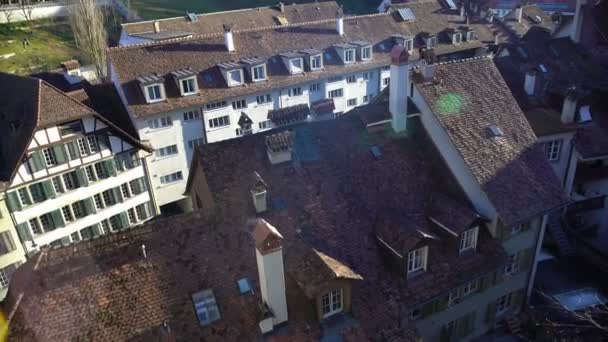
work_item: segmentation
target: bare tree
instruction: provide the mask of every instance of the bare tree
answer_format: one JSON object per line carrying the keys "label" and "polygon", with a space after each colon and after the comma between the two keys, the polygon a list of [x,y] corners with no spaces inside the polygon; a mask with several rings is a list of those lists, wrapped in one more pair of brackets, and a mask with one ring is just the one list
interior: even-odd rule
{"label": "bare tree", "polygon": [[5,19],[5,20],[7,24],[11,24],[13,17],[15,12],[11,9],[10,8],[4,11]]}
{"label": "bare tree", "polygon": [[32,29],[33,23],[32,24],[34,8],[36,4],[34,0],[20,0],[18,4],[22,15],[25,20],[26,20],[30,27],[30,29]]}
{"label": "bare tree", "polygon": [[81,49],[88,63],[92,63],[96,69],[97,78],[104,81],[106,74],[106,55],[107,33],[104,27],[105,17],[102,10],[100,9],[95,0],[68,0],[69,20],[73,32],[77,46]]}

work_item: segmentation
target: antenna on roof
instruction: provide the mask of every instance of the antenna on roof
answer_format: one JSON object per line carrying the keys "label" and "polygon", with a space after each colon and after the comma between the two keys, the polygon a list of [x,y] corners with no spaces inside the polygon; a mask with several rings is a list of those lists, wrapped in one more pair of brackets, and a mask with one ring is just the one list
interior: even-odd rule
{"label": "antenna on roof", "polygon": [[145,244],[143,244],[141,245],[142,255],[145,260],[147,257],[146,248]]}

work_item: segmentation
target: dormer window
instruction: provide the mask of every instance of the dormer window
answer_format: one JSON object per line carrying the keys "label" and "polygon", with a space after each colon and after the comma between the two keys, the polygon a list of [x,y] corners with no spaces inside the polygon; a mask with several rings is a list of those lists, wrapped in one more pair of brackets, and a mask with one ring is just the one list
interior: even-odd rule
{"label": "dormer window", "polygon": [[430,33],[423,32],[422,34],[421,32],[421,37],[424,44],[427,49],[433,49],[437,44],[437,36],[433,34],[428,34]]}
{"label": "dormer window", "polygon": [[192,95],[198,93],[198,86],[196,77],[196,73],[189,69],[183,69],[171,73],[173,76],[180,90],[181,96],[185,96]]}
{"label": "dormer window", "polygon": [[343,63],[346,64],[350,64],[355,62],[356,53],[355,52],[357,46],[352,44],[341,43],[339,44],[335,44],[334,47],[335,48],[337,53],[341,58]]}
{"label": "dormer window", "polygon": [[475,30],[465,26],[460,28],[463,32],[463,37],[465,41],[468,41],[475,40]]}
{"label": "dormer window", "polygon": [[355,50],[353,49],[347,49],[345,50],[344,51],[344,63],[353,63],[354,61]]}
{"label": "dormer window", "polygon": [[246,66],[252,82],[258,82],[263,81],[267,79],[266,61],[259,58],[248,58],[243,60],[240,62],[246,65]]}
{"label": "dormer window", "polygon": [[413,40],[412,36],[407,36],[399,34],[391,37],[396,45],[400,45],[404,47],[409,51],[412,51],[414,47]]}
{"label": "dormer window", "polygon": [[408,38],[404,40],[404,46],[408,51],[412,51],[413,49],[414,43],[413,45],[413,40],[412,38]]}
{"label": "dormer window", "polygon": [[462,41],[462,33],[454,29],[448,29],[447,32],[452,44],[460,44]]}
{"label": "dormer window", "polygon": [[217,64],[220,69],[228,86],[228,87],[232,87],[244,84],[243,70],[241,65],[233,62],[228,62],[224,63]]}
{"label": "dormer window", "polygon": [[303,55],[297,52],[291,52],[285,53],[280,55],[287,69],[290,74],[299,74],[304,72],[304,68]]}
{"label": "dormer window", "polygon": [[319,70],[323,68],[323,55],[321,51],[316,49],[306,49],[301,51],[304,54],[305,58],[306,64],[308,71],[314,71]]}
{"label": "dormer window", "polygon": [[428,250],[428,246],[424,246],[424,247],[414,250],[408,253],[407,268],[407,275],[410,276],[418,272],[422,272],[426,270],[427,264]]}
{"label": "dormer window", "polygon": [[464,231],[461,235],[459,247],[459,252],[461,253],[469,251],[475,250],[477,242],[478,232],[478,227],[474,227],[474,228]]}
{"label": "dormer window", "polygon": [[362,61],[367,61],[372,59],[372,46],[370,43],[363,41],[356,41],[352,43],[352,44],[358,47],[357,50],[358,59]]}
{"label": "dormer window", "polygon": [[161,101],[165,99],[164,80],[163,78],[157,75],[150,75],[148,76],[139,77],[138,80],[139,83],[147,103],[153,103]]}

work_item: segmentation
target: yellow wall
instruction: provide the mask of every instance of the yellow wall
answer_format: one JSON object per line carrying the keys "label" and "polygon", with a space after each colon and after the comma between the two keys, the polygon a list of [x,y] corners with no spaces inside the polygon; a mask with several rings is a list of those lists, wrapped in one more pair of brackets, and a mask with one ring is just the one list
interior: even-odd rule
{"label": "yellow wall", "polygon": [[[12,264],[16,262],[25,262],[25,255],[21,241],[20,241],[15,227],[14,226],[4,199],[4,195],[2,193],[0,196],[0,233],[6,231],[10,231],[13,242],[16,248],[11,252],[0,256],[0,269]],[[0,300],[4,298],[6,294],[6,288],[0,291]]]}

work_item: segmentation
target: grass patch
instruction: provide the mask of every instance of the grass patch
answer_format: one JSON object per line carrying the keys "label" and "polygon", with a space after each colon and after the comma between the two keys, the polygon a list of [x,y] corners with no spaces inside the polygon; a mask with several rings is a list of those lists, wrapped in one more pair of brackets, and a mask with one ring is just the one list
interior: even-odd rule
{"label": "grass patch", "polygon": [[[161,18],[171,17],[183,15],[187,11],[198,13],[205,13],[266,6],[276,5],[279,1],[277,0],[204,0],[200,1],[184,0],[130,0],[130,4],[132,9],[136,11],[138,15],[147,20]],[[343,5],[347,13],[355,13],[359,14],[375,12],[380,0],[338,0],[338,3]],[[282,1],[287,4],[313,2],[310,0],[291,0],[289,1]],[[122,0],[128,2],[129,0]]]}
{"label": "grass patch", "polygon": [[[0,55],[15,53],[11,58],[0,58],[0,71],[22,74],[28,74],[58,68],[61,62],[71,59],[79,57],[79,53],[75,46],[74,39],[69,25],[66,21],[48,20],[37,20],[32,23],[32,28],[28,23],[24,22],[5,24],[0,24]],[[22,43],[24,38],[28,38],[30,45],[25,49]]]}

